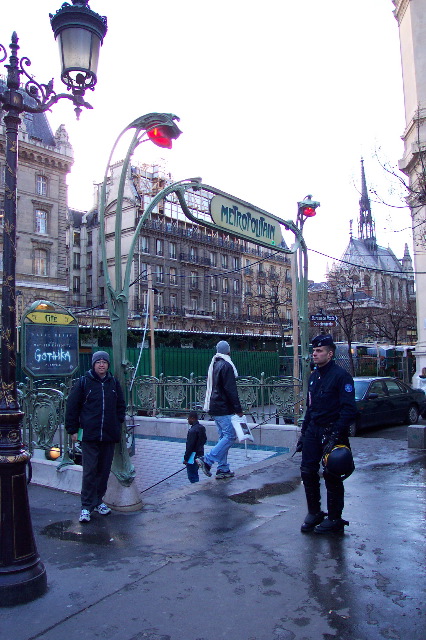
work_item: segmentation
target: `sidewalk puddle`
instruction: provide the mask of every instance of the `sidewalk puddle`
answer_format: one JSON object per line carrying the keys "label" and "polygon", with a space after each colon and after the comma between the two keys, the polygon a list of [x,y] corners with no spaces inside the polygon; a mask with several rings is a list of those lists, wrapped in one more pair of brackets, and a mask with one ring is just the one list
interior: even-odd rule
{"label": "sidewalk puddle", "polygon": [[257,489],[250,489],[244,492],[238,494],[230,495],[229,498],[237,503],[252,504],[256,504],[260,503],[262,499],[269,497],[281,495],[290,493],[296,489],[300,484],[300,478],[292,482],[273,483],[267,484]]}
{"label": "sidewalk puddle", "polygon": [[71,520],[56,522],[46,526],[40,533],[48,537],[62,540],[71,541],[83,542],[83,543],[107,546],[113,542],[122,541],[129,537],[123,534],[117,535],[117,533],[112,534],[106,530],[98,529],[94,530],[89,523],[80,525]]}

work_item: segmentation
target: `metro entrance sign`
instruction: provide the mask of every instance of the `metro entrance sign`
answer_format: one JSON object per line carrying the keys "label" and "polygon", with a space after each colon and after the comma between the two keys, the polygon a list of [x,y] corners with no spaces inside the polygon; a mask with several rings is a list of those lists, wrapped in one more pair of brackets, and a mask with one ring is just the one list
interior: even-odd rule
{"label": "metro entrance sign", "polygon": [[280,224],[277,220],[263,212],[256,207],[241,204],[242,201],[236,202],[235,198],[231,200],[222,196],[215,195],[210,202],[210,214],[215,224],[219,227],[231,233],[235,234],[235,232],[244,234],[248,239],[255,243],[261,240],[273,246],[280,246],[283,240]]}
{"label": "metro entrance sign", "polygon": [[310,318],[310,327],[337,327],[337,315],[315,314],[311,314],[309,320]]}

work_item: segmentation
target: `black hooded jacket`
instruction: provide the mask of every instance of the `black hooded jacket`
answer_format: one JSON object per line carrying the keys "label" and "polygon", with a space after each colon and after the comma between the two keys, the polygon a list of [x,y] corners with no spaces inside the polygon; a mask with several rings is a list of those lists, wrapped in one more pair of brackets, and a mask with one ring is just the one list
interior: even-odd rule
{"label": "black hooded jacket", "polygon": [[209,413],[213,416],[240,414],[242,413],[242,408],[239,400],[236,382],[236,379],[232,365],[222,358],[218,357],[215,361],[213,367],[212,390],[209,407]]}
{"label": "black hooded jacket", "polygon": [[67,402],[65,419],[66,431],[70,434],[78,433],[79,427],[83,429],[83,441],[95,441],[116,442],[120,441],[121,424],[125,419],[126,406],[123,392],[119,383],[109,371],[102,380],[92,369],[75,383],[68,397]]}

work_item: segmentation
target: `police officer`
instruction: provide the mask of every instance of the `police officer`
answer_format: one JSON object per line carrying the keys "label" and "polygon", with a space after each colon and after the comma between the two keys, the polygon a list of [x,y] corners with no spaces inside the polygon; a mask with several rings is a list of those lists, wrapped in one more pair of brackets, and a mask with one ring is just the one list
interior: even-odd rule
{"label": "police officer", "polygon": [[307,408],[296,450],[302,452],[301,475],[307,499],[308,513],[301,527],[303,533],[314,531],[322,534],[343,532],[344,526],[350,524],[341,518],[344,505],[344,490],[342,477],[329,473],[325,467],[323,472],[327,493],[327,502],[328,518],[321,508],[320,485],[319,471],[321,460],[338,444],[349,446],[349,427],[356,415],[356,409],[353,380],[349,373],[335,363],[333,359],[336,348],[331,335],[320,335],[312,340],[314,369],[309,378]]}

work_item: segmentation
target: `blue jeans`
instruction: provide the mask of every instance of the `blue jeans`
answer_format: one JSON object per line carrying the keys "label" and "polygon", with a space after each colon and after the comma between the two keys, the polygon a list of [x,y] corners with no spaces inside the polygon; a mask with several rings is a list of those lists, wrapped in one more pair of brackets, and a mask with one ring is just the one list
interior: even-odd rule
{"label": "blue jeans", "polygon": [[227,460],[228,452],[232,445],[236,439],[236,434],[231,419],[232,415],[225,415],[221,416],[213,416],[218,430],[219,440],[209,453],[204,455],[205,462],[210,466],[217,462],[218,466],[217,471],[229,471],[230,469]]}

